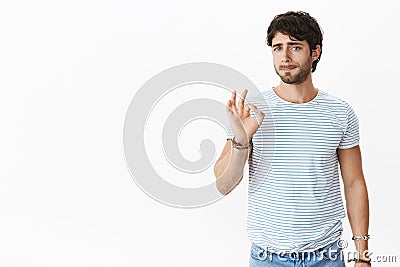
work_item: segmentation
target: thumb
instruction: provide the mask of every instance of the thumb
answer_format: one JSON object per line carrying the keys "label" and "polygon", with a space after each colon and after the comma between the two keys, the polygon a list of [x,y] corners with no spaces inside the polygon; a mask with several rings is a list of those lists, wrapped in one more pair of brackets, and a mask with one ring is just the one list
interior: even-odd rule
{"label": "thumb", "polygon": [[248,103],[248,104],[252,110],[253,110],[256,115],[256,120],[258,123],[260,127],[265,116],[265,114],[261,111],[254,105],[250,103]]}

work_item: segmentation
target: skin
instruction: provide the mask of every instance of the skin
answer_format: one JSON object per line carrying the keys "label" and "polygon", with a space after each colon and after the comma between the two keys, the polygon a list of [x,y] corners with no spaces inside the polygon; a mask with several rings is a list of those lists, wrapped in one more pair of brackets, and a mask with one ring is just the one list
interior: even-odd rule
{"label": "skin", "polygon": [[[300,104],[310,101],[317,95],[318,91],[313,85],[311,68],[312,62],[319,57],[321,50],[318,45],[311,51],[306,41],[300,41],[278,32],[272,40],[272,50],[274,69],[281,79],[280,84],[273,89],[279,97],[287,101]],[[360,147],[358,146],[346,149],[337,149],[337,153],[344,186],[347,212],[353,235],[367,235],[369,226],[369,205],[367,189],[363,173]],[[228,194],[239,184],[243,177],[243,172],[246,161],[251,153],[251,149],[247,150],[232,149],[231,143],[228,139],[221,154],[214,167],[214,171],[217,181],[217,187],[221,194]],[[236,90],[226,105],[228,116],[237,142],[248,143],[261,124],[265,115],[253,105],[249,104],[243,105],[248,90],[244,90],[236,105]],[[368,241],[355,241],[356,248],[360,254],[360,258],[366,258],[364,253],[368,248]],[[366,267],[371,265],[364,263],[354,263],[358,267]],[[250,108],[254,111],[257,117],[253,119],[250,115]]]}

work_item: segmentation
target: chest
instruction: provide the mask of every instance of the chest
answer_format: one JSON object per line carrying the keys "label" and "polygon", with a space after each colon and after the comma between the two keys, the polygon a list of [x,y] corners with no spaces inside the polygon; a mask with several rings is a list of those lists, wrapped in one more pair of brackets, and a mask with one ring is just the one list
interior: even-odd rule
{"label": "chest", "polygon": [[299,111],[295,110],[282,110],[278,109],[270,115],[266,122],[262,124],[253,141],[255,145],[261,146],[274,152],[283,154],[303,156],[311,156],[315,155],[319,157],[324,156],[330,157],[336,150],[344,134],[345,126],[342,120],[332,113],[326,112],[318,112],[314,110]]}

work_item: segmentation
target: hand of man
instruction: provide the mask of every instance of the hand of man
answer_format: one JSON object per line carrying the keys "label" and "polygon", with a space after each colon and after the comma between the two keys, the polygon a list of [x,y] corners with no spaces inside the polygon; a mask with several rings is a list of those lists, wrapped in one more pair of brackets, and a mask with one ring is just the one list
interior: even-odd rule
{"label": "hand of man", "polygon": [[[262,122],[265,116],[265,114],[259,110],[257,108],[254,104],[247,103],[245,107],[244,102],[248,91],[246,88],[242,93],[242,94],[236,106],[236,91],[233,91],[231,99],[227,103],[227,112],[230,123],[235,136],[235,140],[240,143],[247,143],[252,137],[258,129]],[[255,112],[256,118],[250,117],[250,108]]]}

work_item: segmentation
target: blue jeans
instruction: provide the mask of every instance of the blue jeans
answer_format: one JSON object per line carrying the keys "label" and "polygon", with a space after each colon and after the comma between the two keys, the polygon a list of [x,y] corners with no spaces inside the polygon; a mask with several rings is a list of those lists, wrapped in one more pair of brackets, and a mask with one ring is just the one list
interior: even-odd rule
{"label": "blue jeans", "polygon": [[278,253],[280,254],[273,253],[266,250],[252,243],[250,261],[249,267],[310,267],[345,267],[343,253],[342,249],[338,247],[337,242],[332,242],[334,243],[328,245],[323,248],[311,252]]}

